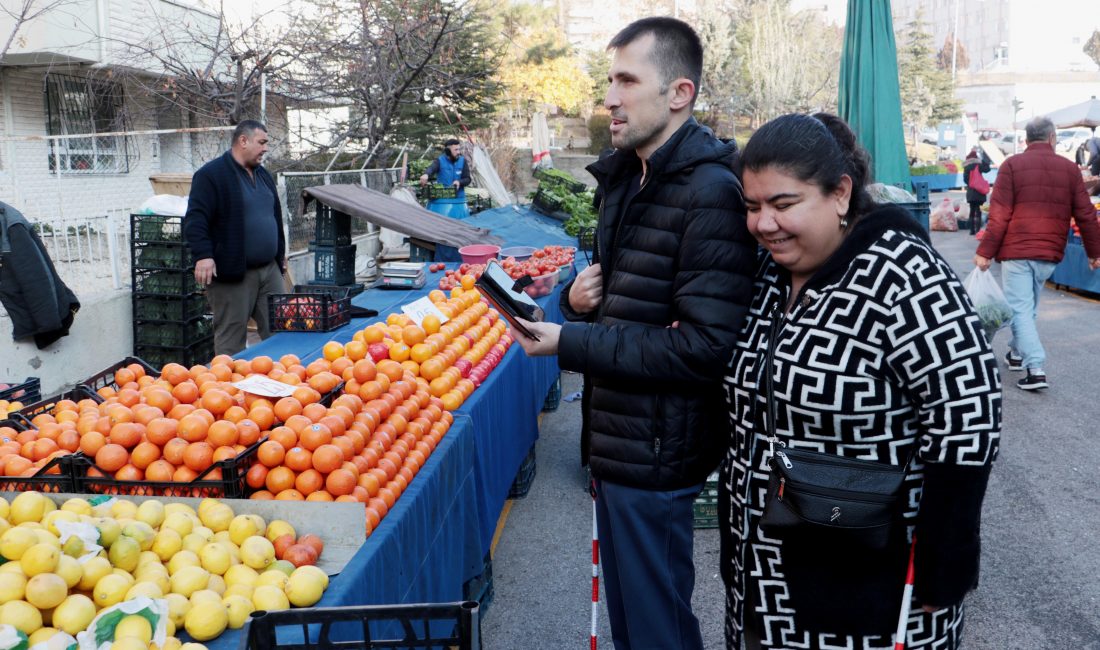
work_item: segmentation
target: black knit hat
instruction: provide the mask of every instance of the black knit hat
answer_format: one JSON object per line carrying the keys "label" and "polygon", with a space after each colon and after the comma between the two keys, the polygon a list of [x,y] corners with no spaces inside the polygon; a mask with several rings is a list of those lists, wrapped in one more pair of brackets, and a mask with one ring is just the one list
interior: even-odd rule
{"label": "black knit hat", "polygon": [[448,147],[453,145],[457,145],[461,144],[459,139],[454,138],[452,138],[445,141],[443,146]]}

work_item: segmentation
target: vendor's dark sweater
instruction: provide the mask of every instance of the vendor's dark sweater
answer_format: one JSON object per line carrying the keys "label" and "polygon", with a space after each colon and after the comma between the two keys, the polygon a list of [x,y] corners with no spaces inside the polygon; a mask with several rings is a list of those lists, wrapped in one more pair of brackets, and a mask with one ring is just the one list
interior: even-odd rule
{"label": "vendor's dark sweater", "polygon": [[[246,209],[239,177],[241,168],[228,151],[220,157],[207,163],[193,175],[187,211],[183,221],[183,232],[195,261],[212,258],[216,264],[217,282],[237,282],[243,278],[248,267],[246,260]],[[277,227],[278,243],[275,260],[284,271],[285,244],[280,205],[274,181],[269,173],[261,166],[253,170],[257,182],[265,184],[275,197],[272,217]]]}

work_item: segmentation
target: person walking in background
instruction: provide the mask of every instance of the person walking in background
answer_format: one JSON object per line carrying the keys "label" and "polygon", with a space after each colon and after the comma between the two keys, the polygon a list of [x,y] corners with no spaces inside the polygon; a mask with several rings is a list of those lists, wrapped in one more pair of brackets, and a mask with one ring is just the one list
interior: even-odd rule
{"label": "person walking in background", "polygon": [[234,129],[231,148],[220,157],[207,163],[194,174],[182,230],[195,262],[194,276],[197,282],[205,287],[212,312],[216,354],[233,355],[246,348],[248,318],[255,320],[260,338],[267,339],[271,334],[268,311],[268,295],[285,291],[286,248],[280,205],[274,180],[261,163],[269,142],[266,127],[258,121],[244,120]]}
{"label": "person walking in background", "polygon": [[991,164],[988,158],[982,151],[980,155],[978,150],[972,150],[966,158],[963,171],[967,189],[966,198],[970,208],[969,219],[969,231],[971,235],[976,235],[982,228],[982,213],[981,206],[986,202],[986,194],[990,189],[988,183],[981,187],[975,187],[972,176],[975,169],[978,170],[978,174],[983,174],[990,171]]}
{"label": "person walking in background", "polygon": [[461,145],[459,140],[453,138],[444,142],[443,153],[437,159],[432,162],[419,179],[422,186],[427,184],[433,176],[440,185],[454,189],[456,198],[465,198],[465,188],[471,183],[471,173],[465,157],[460,154]]}
{"label": "person walking in background", "polygon": [[691,117],[700,82],[703,50],[697,33],[679,19],[645,18],[626,27],[609,43],[613,56],[605,105],[611,112],[611,140],[617,151],[588,167],[603,191],[593,263],[562,290],[561,307],[569,323],[529,323],[538,341],[513,332],[528,355],[557,355],[561,368],[584,373],[583,421],[590,438],[588,456],[596,497],[600,557],[614,648],[621,650],[647,648],[669,650],[703,648],[700,629],[690,603],[694,586],[693,543],[693,504],[707,476],[716,468],[729,439],[720,375],[736,341],[749,299],[757,247],[746,229],[740,186],[732,169],[737,145],[723,142]]}
{"label": "person walking in background", "polygon": [[[865,188],[870,180],[870,160],[847,125],[835,115],[784,115],[758,129],[746,146],[740,162],[750,231],[766,251],[756,272],[753,302],[725,377],[733,436],[719,484],[721,571],[727,590],[726,638],[728,650],[755,649],[890,648],[900,613],[910,541],[916,535],[915,601],[908,620],[908,650],[956,649],[960,643],[963,597],[977,584],[980,552],[980,513],[991,465],[997,453],[1001,418],[1001,392],[996,360],[960,280],[930,244],[926,230],[902,207],[873,204]],[[773,494],[769,480],[784,451],[818,451],[818,458],[843,457],[876,462],[876,470],[905,468],[899,507],[888,533],[875,543],[860,547],[861,538],[824,525],[766,528],[762,514],[783,497],[784,484]],[[799,504],[800,487],[790,482],[785,498]],[[833,507],[831,522],[842,518],[841,508]]]}
{"label": "person walking in background", "polygon": [[1092,271],[1100,268],[1100,226],[1096,218],[1096,211],[1085,189],[1080,170],[1074,163],[1056,154],[1054,148],[1056,133],[1054,125],[1048,118],[1037,117],[1026,126],[1027,149],[1021,154],[1008,158],[1001,166],[992,193],[986,232],[977,249],[973,264],[986,271],[994,259],[1002,263],[1002,282],[1006,299],[1013,313],[1011,325],[1012,335],[1005,358],[1009,370],[1027,372],[1015,385],[1024,390],[1048,389],[1049,384],[1043,365],[1046,358],[1037,330],[1036,321],[1042,287],[1064,255],[1072,217],[1077,222]]}

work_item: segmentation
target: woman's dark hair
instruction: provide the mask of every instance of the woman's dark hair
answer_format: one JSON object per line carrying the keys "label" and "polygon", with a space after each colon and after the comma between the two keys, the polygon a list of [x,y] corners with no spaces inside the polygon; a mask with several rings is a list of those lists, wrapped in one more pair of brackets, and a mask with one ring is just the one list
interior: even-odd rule
{"label": "woman's dark hair", "polygon": [[870,155],[858,142],[854,133],[846,123],[837,116],[826,113],[817,113],[813,115],[799,114],[784,115],[768,122],[753,134],[739,157],[739,174],[746,170],[759,171],[769,167],[780,168],[801,181],[819,186],[825,194],[839,187],[842,176],[847,175],[852,179],[852,191],[847,218],[850,226],[874,207],[874,203],[865,189],[872,180]]}

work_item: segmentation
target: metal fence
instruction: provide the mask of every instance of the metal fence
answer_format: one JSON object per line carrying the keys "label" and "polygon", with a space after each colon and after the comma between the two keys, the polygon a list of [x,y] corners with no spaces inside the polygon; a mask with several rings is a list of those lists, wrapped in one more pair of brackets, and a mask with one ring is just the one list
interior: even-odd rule
{"label": "metal fence", "polygon": [[33,225],[61,277],[75,289],[79,288],[87,292],[102,287],[105,280],[110,279],[113,289],[121,289],[128,279],[130,259],[128,224],[128,214],[123,211],[111,211],[105,215],[92,217],[47,219],[36,221]]}
{"label": "metal fence", "polygon": [[[315,211],[311,210],[305,212],[298,218],[301,202],[301,193],[303,189],[319,185],[342,184],[354,184],[388,194],[399,181],[401,168],[383,168],[346,171],[312,172],[282,172],[277,174],[277,183],[280,201],[284,207],[284,214],[289,232],[288,251],[292,253],[306,250],[314,235],[316,220]],[[352,224],[352,237],[377,231],[377,227],[362,218],[354,218]]]}

